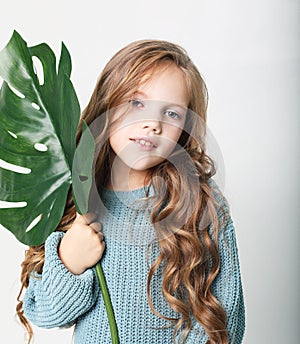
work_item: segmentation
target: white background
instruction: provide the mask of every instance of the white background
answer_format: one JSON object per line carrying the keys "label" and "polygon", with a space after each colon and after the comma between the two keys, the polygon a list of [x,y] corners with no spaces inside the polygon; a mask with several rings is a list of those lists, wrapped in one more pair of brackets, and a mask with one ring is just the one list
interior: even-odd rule
{"label": "white background", "polygon": [[[0,21],[0,49],[4,47],[15,28],[31,46],[46,41],[58,55],[62,39],[70,51],[73,61],[73,80],[82,108],[86,105],[100,71],[111,56],[128,42],[144,38],[153,38],[170,40],[181,45],[186,49],[206,80],[210,96],[209,117],[208,124],[221,147],[226,169],[224,193],[229,199],[237,233],[247,313],[247,324],[244,344],[299,343],[299,277],[300,157],[299,153],[300,137],[300,67],[299,27],[300,7],[299,1],[289,0],[215,1],[211,0],[189,1],[140,1],[136,0],[116,1],[16,1],[11,0],[1,4]],[[23,259],[25,246],[17,242],[11,233],[2,229],[0,235],[1,284],[0,289],[0,343],[24,344],[23,329],[14,320],[14,311],[19,284],[20,263]],[[58,343],[70,343],[72,332],[68,330],[41,330],[36,328],[35,344]]]}

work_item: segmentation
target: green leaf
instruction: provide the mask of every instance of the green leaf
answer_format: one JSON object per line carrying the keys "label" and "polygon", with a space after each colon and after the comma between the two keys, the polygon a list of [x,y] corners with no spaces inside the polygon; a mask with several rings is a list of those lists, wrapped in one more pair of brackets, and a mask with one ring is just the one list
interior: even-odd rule
{"label": "green leaf", "polygon": [[61,51],[61,55],[58,69],[58,73],[59,75],[63,75],[66,74],[70,79],[72,68],[71,58],[69,53],[67,49],[64,44],[63,42],[62,44]]}
{"label": "green leaf", "polygon": [[89,202],[89,196],[92,184],[92,170],[94,157],[95,145],[94,137],[93,136],[85,121],[82,121],[82,134],[75,153],[73,162],[72,177],[72,181],[73,185],[72,189],[76,206],[80,214],[84,214],[88,212]]}
{"label": "green leaf", "polygon": [[[71,183],[77,211],[82,214],[88,212],[89,198],[92,182],[92,172],[95,144],[93,136],[87,125],[83,120],[81,139],[76,149],[76,134],[80,113],[80,108],[76,94],[70,79],[71,71],[71,59],[68,51],[63,43],[57,74],[56,69],[56,58],[49,46],[44,43],[33,47],[28,48],[26,43],[15,30],[12,37],[4,49],[0,53],[0,75],[5,80],[0,91],[0,223],[14,234],[18,240],[28,245],[33,246],[44,243],[51,232],[55,230],[63,215],[67,196]],[[118,333],[106,282],[99,262],[96,266],[96,271],[107,311],[112,338],[112,343],[118,344]],[[41,86],[34,71],[32,56],[39,58],[43,66],[44,82]]]}
{"label": "green leaf", "polygon": [[[80,114],[80,108],[74,88],[69,78],[71,73],[71,58],[66,48],[63,44],[59,64],[59,72],[56,71],[56,58],[49,46],[44,43],[30,48],[15,30],[7,46],[0,53],[0,74],[4,81],[0,91],[0,223],[9,230],[23,243],[31,246],[43,243],[51,232],[56,228],[63,214],[67,196],[72,180],[71,172],[76,146],[75,138]],[[44,75],[44,82],[41,86],[34,70],[32,59],[35,55],[42,63]]]}

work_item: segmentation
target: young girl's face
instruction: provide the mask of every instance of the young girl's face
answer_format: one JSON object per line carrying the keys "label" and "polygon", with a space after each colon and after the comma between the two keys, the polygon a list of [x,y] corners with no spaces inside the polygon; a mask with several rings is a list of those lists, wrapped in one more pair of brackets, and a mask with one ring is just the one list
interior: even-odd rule
{"label": "young girl's face", "polygon": [[128,168],[141,176],[146,173],[148,169],[159,164],[166,159],[170,155],[179,139],[183,129],[185,122],[189,98],[185,75],[175,64],[169,64],[161,67],[152,72],[150,78],[145,82],[142,81],[140,86],[126,105],[127,109],[125,116],[122,116],[123,110],[117,110],[112,119],[116,122],[111,126],[109,141],[112,149],[117,157],[118,171]]}

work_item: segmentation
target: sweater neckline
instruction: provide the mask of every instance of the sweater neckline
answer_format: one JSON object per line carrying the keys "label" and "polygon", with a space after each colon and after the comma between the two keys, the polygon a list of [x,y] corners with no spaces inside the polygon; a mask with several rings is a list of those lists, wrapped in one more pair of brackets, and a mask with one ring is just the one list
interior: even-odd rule
{"label": "sweater neckline", "polygon": [[112,241],[128,245],[141,246],[148,245],[155,240],[156,236],[150,217],[150,213],[153,206],[153,186],[148,186],[130,190],[115,190],[102,187],[100,189],[100,194],[105,210],[101,215],[102,221],[104,222],[103,231],[105,238]]}
{"label": "sweater neckline", "polygon": [[154,189],[152,185],[148,186],[142,187],[136,189],[130,190],[118,190],[110,189],[103,187],[100,190],[100,196],[106,207],[110,205],[114,207],[117,206],[123,206],[128,207],[134,209],[144,209],[152,206],[151,200],[154,195]]}
{"label": "sweater neckline", "polygon": [[152,196],[154,192],[153,186],[152,185],[149,185],[145,186],[130,190],[120,190],[110,189],[105,187],[101,187],[101,193],[105,196],[111,197],[115,196],[123,198],[128,199],[143,197]]}

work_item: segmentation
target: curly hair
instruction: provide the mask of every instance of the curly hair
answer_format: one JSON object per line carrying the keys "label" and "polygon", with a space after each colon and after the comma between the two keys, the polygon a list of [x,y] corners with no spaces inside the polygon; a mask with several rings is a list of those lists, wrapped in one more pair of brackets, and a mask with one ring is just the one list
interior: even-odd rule
{"label": "curly hair", "polygon": [[[218,238],[221,225],[218,214],[218,209],[222,209],[216,199],[214,190],[209,180],[215,173],[214,161],[206,155],[205,138],[208,94],[204,80],[184,49],[177,45],[166,41],[156,40],[141,40],[128,45],[115,54],[102,71],[88,105],[81,116],[89,126],[101,115],[103,120],[99,123],[97,141],[100,147],[94,167],[97,187],[105,186],[109,175],[111,164],[111,150],[107,134],[111,121],[110,110],[131,97],[143,80],[152,77],[150,72],[169,64],[174,64],[181,69],[185,76],[189,93],[189,99],[187,119],[178,144],[190,158],[184,157],[181,149],[176,149],[167,160],[149,170],[149,178],[157,194],[151,217],[158,239],[160,254],[149,269],[147,284],[147,293],[149,306],[154,314],[173,323],[174,327],[174,341],[177,334],[183,344],[192,328],[192,318],[202,325],[209,337],[208,343],[228,344],[228,336],[226,328],[226,313],[211,291],[211,286],[221,268],[218,250]],[[22,264],[21,280],[22,286],[18,298],[17,313],[29,336],[29,344],[33,335],[31,327],[23,313],[21,296],[23,289],[28,287],[29,279],[33,272],[42,273],[44,258],[44,245],[36,247],[30,247]],[[168,318],[158,312],[154,307],[151,296],[151,284],[154,275],[159,267],[163,267],[162,293],[171,308],[182,315],[179,319]],[[70,190],[62,220],[56,230],[67,230],[74,220],[76,213],[71,191]],[[81,125],[78,126],[77,141],[81,135]]]}

